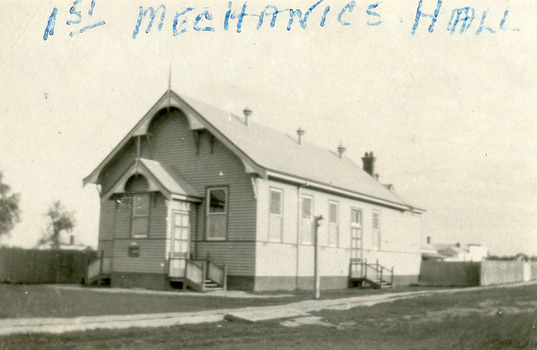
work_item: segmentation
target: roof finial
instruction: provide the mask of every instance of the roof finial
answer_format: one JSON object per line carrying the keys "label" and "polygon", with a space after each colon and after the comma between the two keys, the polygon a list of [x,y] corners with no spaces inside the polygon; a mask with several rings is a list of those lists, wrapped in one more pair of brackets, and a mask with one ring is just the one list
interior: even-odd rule
{"label": "roof finial", "polygon": [[171,88],[172,70],[172,64],[170,61],[169,69],[168,86],[167,95],[168,93],[168,102],[167,110],[169,113],[171,102]]}
{"label": "roof finial", "polygon": [[170,61],[169,69],[169,73],[168,86],[168,90],[171,90],[171,86],[172,74],[172,64]]}

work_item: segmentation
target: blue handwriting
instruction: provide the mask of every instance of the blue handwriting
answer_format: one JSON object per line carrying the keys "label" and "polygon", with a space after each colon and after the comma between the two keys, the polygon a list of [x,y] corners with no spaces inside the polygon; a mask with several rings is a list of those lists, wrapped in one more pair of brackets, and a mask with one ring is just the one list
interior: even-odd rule
{"label": "blue handwriting", "polygon": [[[74,18],[66,21],[67,26],[75,26],[81,24],[83,20],[82,12],[77,9],[77,6],[82,3],[83,0],[75,0],[68,13]],[[54,8],[50,16],[43,36],[43,40],[47,40],[50,35],[54,35],[57,14],[58,12],[57,8]],[[70,37],[80,34],[90,29],[100,26],[104,25],[106,23],[103,19],[92,24],[86,25],[79,29],[75,31],[70,32]],[[88,17],[92,17],[95,6],[95,0],[92,0],[90,6],[88,10]]]}
{"label": "blue handwriting", "polygon": [[[382,1],[372,2],[366,5],[364,10],[358,11],[357,0],[351,0],[343,6],[334,7],[328,4],[328,0],[313,0],[311,6],[304,8],[279,8],[273,5],[268,5],[261,8],[253,9],[247,1],[236,4],[229,0],[220,27],[216,21],[214,11],[207,7],[197,9],[193,7],[186,7],[179,11],[174,11],[171,29],[174,37],[185,33],[190,30],[197,32],[214,32],[218,30],[241,32],[246,29],[244,22],[248,19],[248,25],[259,30],[264,26],[275,27],[278,21],[284,21],[286,30],[290,31],[294,28],[306,29],[314,24],[324,28],[328,21],[332,21],[344,27],[351,26],[356,20],[356,12],[365,11],[366,18],[365,25],[378,28],[384,21],[382,15]],[[489,8],[481,10],[468,6],[450,9],[443,8],[443,0],[418,0],[416,12],[410,34],[415,35],[421,25],[426,26],[428,33],[433,33],[442,16],[447,23],[446,30],[452,35],[456,33],[461,35],[473,31],[475,35],[480,35],[485,32],[491,34],[495,34],[499,31],[521,31],[515,27],[508,27],[506,23],[509,15],[509,9],[505,9],[501,18],[495,13],[491,16]],[[143,32],[149,34],[155,23],[156,31],[162,31],[168,14],[166,5],[162,4],[155,7],[147,7],[139,6],[137,17],[131,37],[135,39]],[[75,0],[69,11],[70,18],[64,23],[68,26],[75,26],[79,28],[70,32],[70,37],[83,33],[88,30],[106,24],[105,20],[92,21],[86,24],[93,15],[96,0],[92,0],[87,11],[87,15],[78,9],[85,0]],[[43,37],[45,41],[54,34],[58,12],[54,7],[49,17]]]}
{"label": "blue handwriting", "polygon": [[[446,29],[453,35],[456,31],[459,24],[459,34],[463,34],[469,31],[474,21],[476,13],[476,9],[472,7],[464,7],[460,8],[451,9],[451,15]],[[490,27],[487,20],[489,9],[481,11],[480,22],[475,32],[475,35],[480,35],[484,30],[491,34],[496,34],[497,30],[508,31],[520,31],[520,28],[510,28],[506,27],[505,23],[509,14],[509,10],[505,9],[503,16],[500,20],[498,27]],[[422,9],[423,4],[423,0],[419,0],[414,23],[411,33],[414,36],[422,18],[430,18],[431,22],[428,28],[428,32],[433,33],[436,24],[439,16],[442,5],[442,0],[437,0],[436,7],[432,13],[424,13]]]}

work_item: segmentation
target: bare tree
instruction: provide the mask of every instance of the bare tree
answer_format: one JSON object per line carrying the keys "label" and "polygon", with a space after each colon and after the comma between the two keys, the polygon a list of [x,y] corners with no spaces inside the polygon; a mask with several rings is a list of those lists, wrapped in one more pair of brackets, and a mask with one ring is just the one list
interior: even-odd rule
{"label": "bare tree", "polygon": [[39,240],[37,246],[43,246],[47,245],[54,249],[58,249],[60,245],[60,236],[63,231],[71,232],[75,225],[74,212],[67,211],[60,201],[55,201],[45,214],[48,220],[47,228],[43,235]]}
{"label": "bare tree", "polygon": [[0,171],[0,236],[4,235],[8,235],[13,228],[20,220],[19,214],[20,214],[19,206],[20,196],[18,193],[10,194],[11,190],[10,186],[2,182],[3,175]]}

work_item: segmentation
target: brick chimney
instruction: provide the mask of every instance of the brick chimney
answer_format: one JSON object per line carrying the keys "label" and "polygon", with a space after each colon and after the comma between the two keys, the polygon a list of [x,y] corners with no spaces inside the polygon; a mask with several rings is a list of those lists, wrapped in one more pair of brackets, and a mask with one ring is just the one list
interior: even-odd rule
{"label": "brick chimney", "polygon": [[375,177],[376,176],[375,171],[375,166],[374,166],[376,158],[374,157],[373,152],[366,152],[364,156],[365,157],[362,157],[363,166],[363,170],[373,177]]}

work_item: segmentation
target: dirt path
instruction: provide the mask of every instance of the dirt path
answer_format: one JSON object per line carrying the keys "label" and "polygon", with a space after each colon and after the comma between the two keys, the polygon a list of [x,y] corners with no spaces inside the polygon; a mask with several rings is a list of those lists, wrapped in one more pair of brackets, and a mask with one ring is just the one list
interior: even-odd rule
{"label": "dirt path", "polygon": [[177,325],[217,322],[227,319],[254,322],[287,318],[308,317],[309,313],[324,310],[347,310],[361,306],[369,306],[422,296],[480,291],[496,288],[514,288],[525,284],[503,285],[505,286],[446,289],[441,290],[392,293],[325,300],[309,300],[274,306],[250,307],[231,309],[223,309],[194,312],[147,314],[99,316],[93,316],[70,318],[38,318],[6,319],[0,320],[0,335],[5,335],[25,333],[60,333],[101,329],[122,329],[134,327],[167,327]]}

